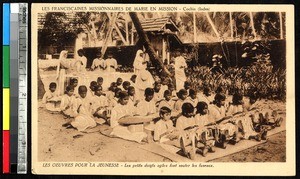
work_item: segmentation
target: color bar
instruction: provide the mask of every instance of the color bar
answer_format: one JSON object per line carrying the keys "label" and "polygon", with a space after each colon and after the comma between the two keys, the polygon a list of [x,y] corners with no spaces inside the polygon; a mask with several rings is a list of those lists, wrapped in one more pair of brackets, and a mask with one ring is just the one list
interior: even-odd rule
{"label": "color bar", "polygon": [[3,88],[9,88],[10,86],[10,46],[6,45],[4,45],[3,48]]}
{"label": "color bar", "polygon": [[9,130],[5,130],[7,131],[3,131],[3,173],[10,173],[10,154],[9,156],[10,150],[10,145],[8,145],[10,140],[10,134]]}
{"label": "color bar", "polygon": [[3,130],[8,131],[6,130],[10,130],[10,89],[8,88],[3,88]]}
{"label": "color bar", "polygon": [[10,32],[10,4],[8,3],[3,3],[3,45],[9,45],[10,39],[10,34],[9,36]]}
{"label": "color bar", "polygon": [[10,173],[10,124],[10,91],[10,40],[10,4],[8,3],[3,3],[3,56],[3,94],[2,99],[3,97],[3,173]]}

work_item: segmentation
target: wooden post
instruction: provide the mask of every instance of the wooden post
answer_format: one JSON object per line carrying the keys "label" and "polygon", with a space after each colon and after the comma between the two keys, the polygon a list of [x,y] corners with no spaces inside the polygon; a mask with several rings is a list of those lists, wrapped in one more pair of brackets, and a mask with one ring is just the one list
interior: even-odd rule
{"label": "wooden post", "polygon": [[196,28],[196,16],[194,11],[193,13],[193,25],[194,29],[193,27],[194,31],[194,38],[193,39],[195,44],[197,42],[197,38],[196,35],[197,37]]}
{"label": "wooden post", "polygon": [[257,36],[256,31],[254,25],[253,15],[252,12],[249,12],[250,16],[250,21],[253,33],[254,37],[255,40]]}
{"label": "wooden post", "polygon": [[94,21],[90,21],[90,23],[92,27],[92,33],[94,37],[94,43],[96,46],[97,36],[96,30],[95,26]]}
{"label": "wooden post", "polygon": [[113,24],[113,26],[117,32],[121,39],[124,44],[127,44],[127,42],[123,36],[121,32],[116,24],[117,23]]}
{"label": "wooden post", "polygon": [[113,30],[113,24],[115,24],[117,17],[117,13],[114,13],[112,18],[110,20],[109,28],[104,41],[101,51],[102,55],[102,59],[104,55],[106,50],[107,50],[108,43],[111,39],[111,35]]}
{"label": "wooden post", "polygon": [[125,19],[125,23],[126,37],[126,42],[127,44],[125,45],[129,45],[129,32],[128,25],[127,12],[125,12],[125,17],[126,15]]}
{"label": "wooden post", "polygon": [[110,21],[114,21],[109,25],[114,28],[120,37],[123,43],[126,44],[127,44],[127,42],[123,36],[116,23],[116,20],[112,19],[113,17],[112,18],[109,14],[108,16]]}
{"label": "wooden post", "polygon": [[167,45],[166,38],[167,37],[163,36],[162,41],[162,62],[163,60],[163,63],[166,58],[166,49]]}
{"label": "wooden post", "polygon": [[208,20],[208,22],[209,22],[213,29],[213,30],[217,36],[219,38],[220,38],[220,34],[218,32],[211,19],[208,13],[209,12],[206,12],[206,16]]}
{"label": "wooden post", "polygon": [[134,45],[134,24],[132,22],[131,35],[131,45]]}
{"label": "wooden post", "polygon": [[279,13],[280,27],[280,39],[283,39],[283,25],[282,18],[282,14],[280,11]]}
{"label": "wooden post", "polygon": [[233,39],[233,23],[232,16],[232,12],[229,12],[230,24],[231,35],[231,39]]}

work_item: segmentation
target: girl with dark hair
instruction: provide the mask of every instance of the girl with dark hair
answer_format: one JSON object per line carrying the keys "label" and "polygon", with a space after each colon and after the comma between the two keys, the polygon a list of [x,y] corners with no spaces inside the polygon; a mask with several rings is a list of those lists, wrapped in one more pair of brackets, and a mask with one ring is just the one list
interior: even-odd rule
{"label": "girl with dark hair", "polygon": [[178,99],[175,103],[174,108],[175,111],[181,111],[183,103],[184,103],[187,97],[187,91],[184,89],[180,89],[182,90],[179,90],[178,94],[177,92]]}
{"label": "girl with dark hair", "polygon": [[65,93],[62,97],[61,102],[60,109],[65,116],[68,117],[76,117],[78,114],[76,107],[74,106],[75,104],[75,100],[76,100],[74,95],[74,88],[71,86],[67,86],[65,92]]}

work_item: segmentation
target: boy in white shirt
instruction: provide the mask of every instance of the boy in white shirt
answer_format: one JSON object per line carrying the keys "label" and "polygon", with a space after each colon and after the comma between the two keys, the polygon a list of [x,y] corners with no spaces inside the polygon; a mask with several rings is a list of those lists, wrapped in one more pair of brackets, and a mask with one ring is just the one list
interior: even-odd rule
{"label": "boy in white shirt", "polygon": [[108,54],[108,58],[106,59],[107,69],[108,72],[115,72],[118,67],[118,63],[117,63],[116,59],[114,59],[112,54],[110,51]]}
{"label": "boy in white shirt", "polygon": [[78,56],[79,60],[80,63],[76,63],[76,68],[77,72],[86,72],[87,59],[84,55],[84,53],[83,49],[79,49],[77,52],[79,57]]}
{"label": "boy in white shirt", "polygon": [[44,106],[45,104],[45,106],[47,110],[52,112],[56,112],[60,111],[59,104],[61,101],[60,97],[58,97],[58,94],[56,92],[56,87],[57,87],[56,83],[52,82],[49,85],[49,91],[46,92],[43,97],[42,102]]}
{"label": "boy in white shirt", "polygon": [[169,109],[173,110],[174,108],[175,101],[171,99],[172,95],[171,97],[171,91],[169,90],[165,90],[164,93],[164,99],[162,99],[159,103],[158,109],[160,109],[164,106],[168,107]]}
{"label": "boy in white shirt", "polygon": [[141,116],[145,116],[154,115],[156,112],[156,107],[155,103],[153,99],[154,95],[154,90],[151,88],[146,88],[145,93],[144,92],[145,99],[139,102],[137,106],[137,114]]}

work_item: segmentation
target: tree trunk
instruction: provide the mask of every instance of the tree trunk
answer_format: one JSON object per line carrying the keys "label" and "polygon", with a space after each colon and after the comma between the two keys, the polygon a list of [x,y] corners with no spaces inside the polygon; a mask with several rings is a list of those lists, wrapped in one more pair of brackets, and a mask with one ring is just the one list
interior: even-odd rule
{"label": "tree trunk", "polygon": [[164,73],[168,75],[169,76],[171,76],[170,72],[168,70],[164,65],[162,59],[159,58],[155,52],[152,46],[148,37],[144,31],[137,15],[136,12],[129,12],[129,14],[131,18],[136,30],[139,37],[142,42],[143,46],[145,47],[146,51],[149,55],[151,61],[158,62],[158,63],[162,69]]}

